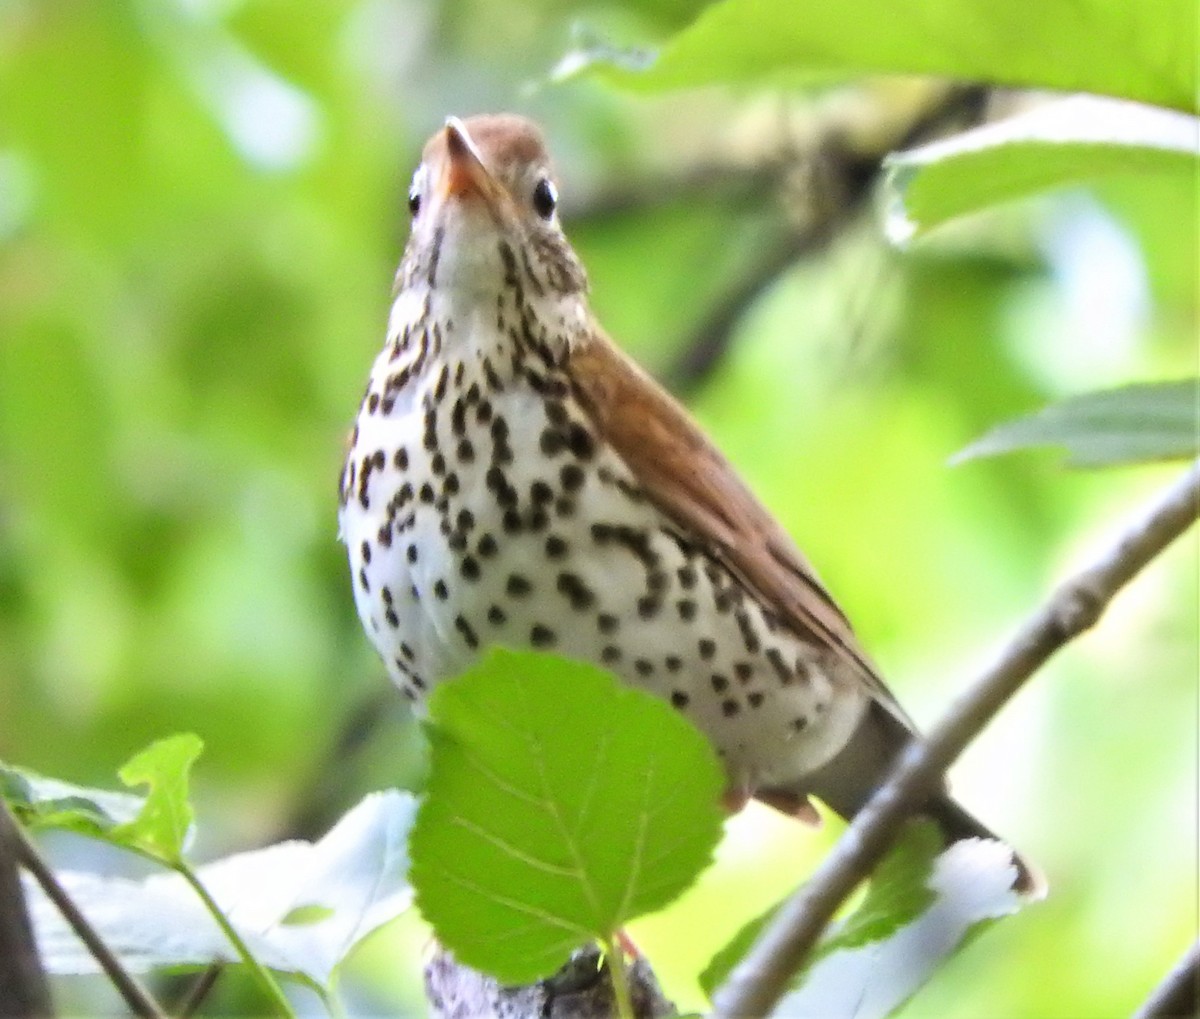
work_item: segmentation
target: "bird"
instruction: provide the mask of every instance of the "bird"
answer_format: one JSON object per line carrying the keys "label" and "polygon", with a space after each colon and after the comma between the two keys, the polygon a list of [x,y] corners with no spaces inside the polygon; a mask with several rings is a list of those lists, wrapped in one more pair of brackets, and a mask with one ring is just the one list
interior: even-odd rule
{"label": "bird", "polygon": [[[726,806],[735,811],[753,797],[798,818],[815,819],[814,797],[848,820],[862,808],[898,757],[919,735],[809,561],[685,409],[607,336],[589,307],[587,274],[559,222],[558,183],[539,127],[515,114],[487,114],[447,120],[428,140],[408,193],[410,233],[396,276],[384,347],[375,358],[352,431],[339,485],[339,528],[348,553],[356,608],[367,634],[402,692],[420,711],[432,689],[468,669],[492,645],[551,652],[593,663],[673,706],[708,737],[726,772]],[[942,788],[920,807],[951,843],[965,838],[998,838]],[[1038,883],[1033,867],[1014,851],[1015,887],[1027,891]]]}

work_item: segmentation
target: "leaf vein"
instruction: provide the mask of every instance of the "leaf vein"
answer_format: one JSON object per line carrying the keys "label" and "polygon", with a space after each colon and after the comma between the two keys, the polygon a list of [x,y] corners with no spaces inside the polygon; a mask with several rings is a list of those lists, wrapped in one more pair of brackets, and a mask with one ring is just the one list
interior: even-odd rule
{"label": "leaf vein", "polygon": [[539,907],[505,895],[453,872],[447,868],[441,867],[442,876],[454,883],[486,899],[524,915],[536,918],[544,923],[572,933],[572,935],[586,939],[591,937],[591,932]]}
{"label": "leaf vein", "polygon": [[493,846],[537,870],[557,876],[579,877],[578,869],[554,863],[535,857],[478,824],[459,814],[455,814],[449,821],[478,836]]}

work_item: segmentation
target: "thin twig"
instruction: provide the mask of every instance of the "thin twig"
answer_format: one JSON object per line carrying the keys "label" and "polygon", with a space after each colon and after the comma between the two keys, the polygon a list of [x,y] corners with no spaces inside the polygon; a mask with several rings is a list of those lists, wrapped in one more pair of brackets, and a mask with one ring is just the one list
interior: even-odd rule
{"label": "thin twig", "polygon": [[32,1019],[52,1016],[53,1009],[45,974],[39,959],[17,867],[18,847],[17,822],[0,799],[0,1015],[14,1019]]}
{"label": "thin twig", "polygon": [[172,1012],[178,1019],[189,1019],[197,1010],[211,991],[226,966],[222,961],[216,961],[207,966],[201,974],[190,984],[179,1003]]}
{"label": "thin twig", "polygon": [[1200,1011],[1200,942],[1195,942],[1134,1014],[1132,1019],[1193,1019]]}
{"label": "thin twig", "polygon": [[125,968],[69,896],[19,825],[14,825],[18,861],[28,870],[86,947],[133,1012],[142,1019],[167,1019],[166,1015],[150,995]]}
{"label": "thin twig", "polygon": [[1200,465],[1198,461],[1152,508],[1091,566],[1065,582],[1022,628],[993,665],[983,673],[924,740],[912,743],[884,784],[859,813],[811,879],[791,897],[713,997],[717,1016],[767,1016],[818,940],[836,910],[888,851],[903,821],[924,801],[955,759],[1005,703],[1056,651],[1096,622],[1117,591],[1194,522],[1200,509]]}

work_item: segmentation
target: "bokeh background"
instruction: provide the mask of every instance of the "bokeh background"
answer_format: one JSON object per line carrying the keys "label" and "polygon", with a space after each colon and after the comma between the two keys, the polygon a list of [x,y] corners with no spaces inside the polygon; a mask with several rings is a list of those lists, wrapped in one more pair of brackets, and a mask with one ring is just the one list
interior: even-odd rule
{"label": "bokeh background", "polygon": [[[421,739],[360,631],[335,530],[336,483],[345,436],[386,321],[392,275],[406,234],[405,190],[422,141],[447,115],[513,108],[542,121],[558,160],[568,231],[590,270],[597,314],[619,341],[675,387],[813,559],[917,719],[931,721],[1061,576],[1102,545],[1175,471],[1165,467],[1071,474],[1045,453],[947,466],[947,458],[996,422],[1089,388],[1196,373],[1197,193],[1187,177],[1115,178],[1000,209],[947,229],[902,255],[886,247],[874,206],[829,186],[821,125],[861,110],[890,129],[912,111],[914,83],[871,83],[833,96],[742,88],[636,98],[592,81],[547,79],[582,25],[623,41],[660,40],[696,13],[692,0],[501,5],[478,0],[128,0],[4,0],[0,5],[0,758],[80,783],[115,785],[114,769],[136,749],[169,732],[196,731],[208,745],[196,773],[201,858],[323,829],[370,788],[421,786]],[[1011,705],[955,770],[956,791],[1049,873],[1052,897],[975,940],[903,1013],[907,1016],[1102,1018],[1127,1014],[1197,934],[1197,540],[1191,535],[1121,596],[1099,630],[1072,646]],[[809,872],[840,828],[834,819],[818,834],[751,810],[730,823],[718,863],[680,904],[632,930],[678,1003],[701,1007],[695,976],[715,947]],[[419,1014],[423,927],[410,915],[373,937],[348,967],[343,987],[354,1014]],[[120,1011],[103,983],[72,980],[58,987],[64,1010],[101,1015]],[[211,1010],[254,1008],[248,989],[224,977]],[[86,864],[88,848],[70,840],[50,845],[59,860]],[[825,216],[831,229],[801,245],[794,239]]]}

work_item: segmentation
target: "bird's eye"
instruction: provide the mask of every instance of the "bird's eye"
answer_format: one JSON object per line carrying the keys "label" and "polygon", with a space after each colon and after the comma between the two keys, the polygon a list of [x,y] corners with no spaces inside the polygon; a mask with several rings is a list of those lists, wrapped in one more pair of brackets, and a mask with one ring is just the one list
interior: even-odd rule
{"label": "bird's eye", "polygon": [[557,204],[558,198],[555,186],[549,179],[542,177],[536,184],[532,198],[534,211],[542,218],[548,220],[553,217]]}
{"label": "bird's eye", "polygon": [[408,206],[410,213],[413,217],[417,216],[421,207],[421,194],[415,184],[410,187],[408,194]]}

